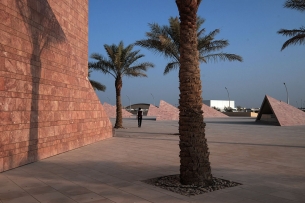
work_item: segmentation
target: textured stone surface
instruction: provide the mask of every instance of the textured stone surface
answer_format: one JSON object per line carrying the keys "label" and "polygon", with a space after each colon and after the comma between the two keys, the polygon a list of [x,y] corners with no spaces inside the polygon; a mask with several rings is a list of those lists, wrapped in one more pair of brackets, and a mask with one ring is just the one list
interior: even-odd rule
{"label": "textured stone surface", "polygon": [[[116,106],[111,105],[105,102],[104,102],[103,106],[105,110],[105,111],[109,118],[116,118]],[[129,118],[133,116],[134,115],[130,113],[124,109],[122,109],[122,117],[125,118]]]}
{"label": "textured stone surface", "polygon": [[147,116],[157,116],[159,113],[159,108],[151,104],[150,105],[148,111]]}
{"label": "textured stone surface", "polygon": [[302,111],[284,102],[280,101],[277,100],[267,95],[266,95],[263,102],[261,107],[261,111],[259,112],[256,120],[259,121],[265,113],[266,112],[268,112],[268,109],[272,110],[268,113],[270,114],[271,113],[275,116],[275,120],[278,125],[283,126],[290,126],[305,125],[305,112]]}
{"label": "textured stone surface", "polygon": [[204,104],[202,104],[202,106],[203,114],[204,118],[222,117],[228,117],[228,116],[208,106]]}
{"label": "textured stone surface", "polygon": [[156,120],[179,120],[179,109],[168,103],[162,100],[160,100],[159,111],[158,110],[159,114],[157,116]]}
{"label": "textured stone surface", "polygon": [[1,146],[0,153],[0,171],[6,170],[95,142],[112,136],[113,129],[108,117],[87,78],[88,44],[88,1],[50,0],[31,1],[27,0],[11,0],[7,1],[0,1],[0,126],[0,142]]}

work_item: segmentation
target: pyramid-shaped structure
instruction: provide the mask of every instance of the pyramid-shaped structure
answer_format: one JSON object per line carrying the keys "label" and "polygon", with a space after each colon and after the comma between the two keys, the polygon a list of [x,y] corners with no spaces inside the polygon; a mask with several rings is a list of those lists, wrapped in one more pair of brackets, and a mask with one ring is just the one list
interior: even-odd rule
{"label": "pyramid-shaped structure", "polygon": [[109,104],[105,102],[104,102],[103,106],[105,111],[109,118],[113,118],[116,117],[116,111],[115,106]]}
{"label": "pyramid-shaped structure", "polygon": [[162,100],[160,100],[160,106],[159,104],[158,114],[156,120],[179,120],[179,109],[168,103]]}
{"label": "pyramid-shaped structure", "polygon": [[268,121],[281,126],[290,126],[305,125],[305,112],[302,111],[284,102],[280,101],[279,101],[267,95],[266,95],[261,106],[260,112],[258,114],[256,121]]}
{"label": "pyramid-shaped structure", "polygon": [[216,110],[215,109],[208,106],[204,104],[202,104],[202,109],[204,118],[208,118],[221,117],[228,117],[228,116]]}
{"label": "pyramid-shaped structure", "polygon": [[[153,105],[150,105],[147,116],[155,116],[157,117],[156,120],[179,120],[179,109],[168,103],[162,100],[160,102],[159,108]],[[204,111],[204,116],[205,118],[222,117],[228,117],[228,116],[208,106],[204,104],[202,106],[203,113]]]}
{"label": "pyramid-shaped structure", "polygon": [[157,116],[159,113],[159,108],[151,104],[150,105],[148,111],[147,116]]}
{"label": "pyramid-shaped structure", "polygon": [[[107,115],[110,117],[108,118],[115,118],[116,116],[116,106],[111,105],[105,102],[104,102],[103,106]],[[122,117],[125,118],[129,118],[134,115],[124,109],[122,109]]]}

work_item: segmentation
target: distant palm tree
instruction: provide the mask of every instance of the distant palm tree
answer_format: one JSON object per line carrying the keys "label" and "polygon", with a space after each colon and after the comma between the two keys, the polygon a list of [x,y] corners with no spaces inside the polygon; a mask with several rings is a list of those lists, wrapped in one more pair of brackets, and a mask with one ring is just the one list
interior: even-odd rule
{"label": "distant palm tree", "polygon": [[105,44],[104,47],[107,53],[108,59],[99,54],[95,53],[91,54],[91,58],[97,60],[97,62],[90,62],[88,66],[93,69],[102,71],[104,74],[108,74],[112,75],[115,79],[116,97],[116,117],[115,128],[123,128],[122,115],[121,94],[122,84],[123,86],[122,78],[123,76],[138,77],[148,77],[144,72],[149,68],[154,67],[153,63],[145,62],[134,64],[140,58],[144,57],[145,55],[139,54],[139,50],[135,51],[132,51],[134,45],[129,45],[125,48],[122,40],[118,45],[112,44],[114,45],[109,45]]}
{"label": "distant palm tree", "polygon": [[102,84],[101,83],[94,80],[90,79],[90,76],[92,71],[92,67],[89,66],[88,69],[88,75],[89,81],[91,84],[94,90],[103,91],[103,93],[106,89],[106,86]]}
{"label": "distant palm tree", "polygon": [[[135,44],[153,51],[164,56],[173,60],[167,64],[164,71],[164,75],[170,72],[171,70],[179,68],[180,64],[179,62],[180,52],[180,22],[178,18],[170,17],[169,20],[169,25],[160,26],[159,24],[155,23],[149,24],[150,32],[147,32],[146,35],[147,39],[136,41]],[[215,36],[221,31],[217,29],[204,36],[205,30],[200,28],[205,21],[203,18],[197,17],[197,37],[198,43],[197,48],[199,51],[199,62],[206,62],[212,60],[216,61],[219,60],[238,61],[242,61],[242,57],[238,55],[234,54],[230,54],[221,52],[216,54],[215,51],[218,51],[228,46],[229,44],[228,40],[215,40]]]}
{"label": "distant palm tree", "polygon": [[[281,35],[285,36],[292,37],[286,41],[282,46],[281,51],[285,49],[287,46],[299,44],[305,44],[305,27],[303,26],[298,29],[294,29],[290,30],[286,29],[282,29],[277,32],[279,34],[283,34]],[[298,10],[302,12],[305,11],[305,0],[287,0],[284,5],[285,8],[289,8]]]}
{"label": "distant palm tree", "polygon": [[180,180],[182,184],[193,185],[209,185],[213,182],[209,158],[209,152],[206,138],[205,137],[205,124],[203,118],[201,88],[200,70],[199,66],[200,56],[200,52],[198,51],[197,28],[197,11],[201,0],[176,0],[179,12],[181,22],[180,25],[180,32],[179,53],[180,51],[179,60],[180,64],[179,73],[179,87],[180,91],[179,108],[179,128],[180,140],[179,144],[180,150]]}

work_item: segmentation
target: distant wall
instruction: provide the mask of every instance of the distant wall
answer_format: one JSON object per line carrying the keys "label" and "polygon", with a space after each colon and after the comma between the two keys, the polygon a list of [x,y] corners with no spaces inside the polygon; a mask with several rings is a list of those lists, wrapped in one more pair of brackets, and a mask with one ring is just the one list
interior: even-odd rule
{"label": "distant wall", "polygon": [[211,107],[216,107],[222,110],[226,107],[230,107],[229,106],[232,108],[235,108],[235,101],[223,100],[203,100],[203,103],[208,106]]}
{"label": "distant wall", "polygon": [[0,172],[51,156],[104,139],[112,136],[113,130],[111,123],[98,99],[87,78],[88,48],[88,0],[83,0],[5,0],[0,2],[0,135]]}

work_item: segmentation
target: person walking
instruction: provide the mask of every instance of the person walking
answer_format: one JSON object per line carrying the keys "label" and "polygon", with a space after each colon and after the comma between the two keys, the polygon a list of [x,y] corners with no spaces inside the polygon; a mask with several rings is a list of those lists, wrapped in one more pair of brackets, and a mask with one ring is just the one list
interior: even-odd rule
{"label": "person walking", "polygon": [[138,127],[141,127],[143,112],[141,109],[142,108],[139,108],[137,113],[138,121]]}

